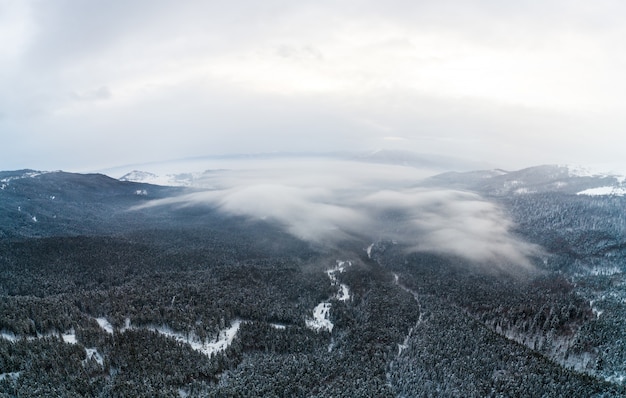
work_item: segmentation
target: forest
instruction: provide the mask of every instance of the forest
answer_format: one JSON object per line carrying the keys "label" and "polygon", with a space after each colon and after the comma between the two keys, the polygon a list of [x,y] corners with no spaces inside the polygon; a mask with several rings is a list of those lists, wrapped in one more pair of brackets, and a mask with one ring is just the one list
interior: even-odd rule
{"label": "forest", "polygon": [[[516,221],[516,233],[546,249],[532,269],[511,273],[500,267],[486,268],[454,255],[409,251],[402,244],[382,239],[374,243],[353,238],[330,246],[309,243],[292,236],[275,223],[225,215],[207,208],[173,207],[127,212],[129,205],[147,200],[136,191],[143,188],[158,198],[172,194],[173,189],[122,182],[97,176],[64,174],[12,182],[0,192],[2,221],[0,247],[0,395],[10,397],[286,397],[557,397],[568,396],[617,397],[626,395],[625,376],[623,264],[624,254],[622,200],[617,198],[587,198],[568,194],[545,193],[496,199]],[[313,327],[316,307],[322,303],[330,309],[325,319],[333,328]],[[98,221],[89,229],[75,223],[82,216]]]}

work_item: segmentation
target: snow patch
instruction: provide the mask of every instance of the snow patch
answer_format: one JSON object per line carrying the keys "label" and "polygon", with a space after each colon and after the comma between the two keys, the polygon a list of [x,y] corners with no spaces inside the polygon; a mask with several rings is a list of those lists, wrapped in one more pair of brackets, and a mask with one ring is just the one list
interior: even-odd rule
{"label": "snow patch", "polygon": [[142,196],[147,196],[147,194],[148,194],[146,189],[140,189],[142,190],[137,190],[135,191],[135,195]]}
{"label": "snow patch", "polygon": [[19,372],[13,372],[1,373],[0,376],[0,381],[2,381],[8,378],[8,379],[12,379],[10,380],[15,381],[20,377],[21,373],[21,372],[17,371]]}
{"label": "snow patch", "polygon": [[605,380],[612,383],[623,384],[626,380],[626,376],[625,374],[615,373],[614,374],[609,376],[605,377]]}
{"label": "snow patch", "polygon": [[125,322],[124,326],[120,329],[120,332],[123,332],[127,330],[132,328],[131,323],[131,321],[129,317],[125,318]]}
{"label": "snow patch", "polygon": [[18,340],[17,336],[15,334],[8,332],[0,332],[0,338],[8,340],[11,342],[14,342]]}
{"label": "snow patch", "polygon": [[366,250],[367,255],[370,260],[371,258],[371,254],[374,244],[375,243],[373,243],[369,245]]}
{"label": "snow patch", "polygon": [[334,298],[341,301],[346,301],[350,299],[350,294],[348,286],[344,284],[339,284],[336,274],[339,273],[344,273],[346,266],[350,266],[353,264],[349,261],[345,261],[337,260],[337,265],[333,268],[326,271],[327,274],[333,286],[339,286],[339,291]]}
{"label": "snow patch", "polygon": [[286,325],[275,323],[270,323],[270,326],[276,329],[283,330],[285,330],[286,329]]}
{"label": "snow patch", "polygon": [[597,320],[601,315],[602,315],[604,311],[599,309],[596,307],[594,307],[594,300],[591,300],[589,304],[591,308],[592,312],[596,317]]}
{"label": "snow patch", "polygon": [[99,365],[103,366],[104,364],[104,360],[102,356],[97,350],[96,348],[86,348],[86,357],[84,361],[86,362],[90,359],[94,359]]}
{"label": "snow patch", "polygon": [[32,221],[36,223],[37,221],[38,223],[37,217],[36,216],[32,216]]}
{"label": "snow patch", "polygon": [[96,321],[101,328],[106,332],[112,335],[114,330],[112,325],[107,319],[103,317],[98,317],[100,318],[95,318]]}
{"label": "snow patch", "polygon": [[331,303],[326,302],[322,302],[315,307],[313,311],[313,319],[307,319],[306,322],[307,327],[316,331],[325,330],[332,332],[334,325],[329,319],[329,312],[331,307]]}
{"label": "snow patch", "polygon": [[70,332],[62,334],[62,336],[61,336],[64,342],[71,344],[77,344],[76,336],[74,330],[71,330]]}
{"label": "snow patch", "polygon": [[398,351],[397,356],[400,356],[404,350],[408,348],[408,341],[412,333],[413,329],[412,327],[409,331],[402,344],[398,343]]}
{"label": "snow patch", "polygon": [[338,294],[336,295],[336,299],[342,301],[346,301],[350,299],[350,294],[348,286],[344,284],[340,284],[340,290]]}
{"label": "snow patch", "polygon": [[0,180],[1,183],[4,183],[3,186],[7,186],[10,181],[22,179],[27,178],[32,178],[45,174],[51,173],[53,172],[43,171],[29,171],[31,172],[26,172],[21,175],[17,176],[12,176],[1,179]]}
{"label": "snow patch", "polygon": [[[332,332],[334,325],[329,319],[329,315],[332,304],[329,302],[322,302],[313,309],[313,318],[306,319],[306,326],[315,331],[326,330]],[[332,286],[338,286],[339,290],[336,295],[331,298],[333,299],[343,301],[347,301],[351,298],[349,289],[347,285],[339,283],[336,274],[344,272],[347,267],[353,264],[349,261],[336,260],[336,266],[326,271]]]}

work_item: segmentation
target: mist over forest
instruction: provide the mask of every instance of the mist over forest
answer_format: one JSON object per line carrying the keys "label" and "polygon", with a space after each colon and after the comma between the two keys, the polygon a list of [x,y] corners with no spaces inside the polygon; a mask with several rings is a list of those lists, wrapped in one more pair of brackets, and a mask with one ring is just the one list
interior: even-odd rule
{"label": "mist over forest", "polygon": [[0,307],[0,391],[7,396],[334,396],[520,396],[624,396],[625,358],[621,344],[626,316],[624,291],[624,178],[614,174],[589,173],[567,166],[540,166],[514,171],[495,169],[449,172],[394,160],[387,152],[381,160],[310,156],[271,156],[204,160],[202,169],[153,164],[114,175],[21,170],[0,172]]}

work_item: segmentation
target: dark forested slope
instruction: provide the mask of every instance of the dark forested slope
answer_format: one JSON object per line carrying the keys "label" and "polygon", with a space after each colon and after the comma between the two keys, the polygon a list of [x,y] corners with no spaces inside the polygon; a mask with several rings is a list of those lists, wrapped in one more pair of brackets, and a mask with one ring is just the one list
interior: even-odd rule
{"label": "dark forested slope", "polygon": [[145,200],[179,194],[182,190],[113,180],[104,176],[24,171],[1,174],[0,213],[0,396],[99,396],[103,397],[142,396],[248,396],[388,397],[624,396],[623,317],[621,200],[585,198],[570,195],[501,196],[497,200],[517,222],[517,234],[546,248],[533,269],[510,274],[497,267],[489,269],[452,255],[408,252],[404,246],[382,239],[365,252],[371,242],[353,240],[325,246],[303,242],[285,233],[279,225],[220,214],[211,208],[167,206],[128,211]]}

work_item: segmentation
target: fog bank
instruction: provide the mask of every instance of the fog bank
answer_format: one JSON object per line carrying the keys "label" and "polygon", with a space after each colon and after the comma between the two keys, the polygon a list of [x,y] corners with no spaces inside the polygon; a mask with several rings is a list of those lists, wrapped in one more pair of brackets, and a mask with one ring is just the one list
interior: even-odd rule
{"label": "fog bank", "polygon": [[532,267],[528,257],[539,253],[538,247],[523,241],[511,233],[512,223],[500,207],[474,193],[443,188],[421,187],[419,182],[435,172],[407,167],[325,159],[315,160],[274,159],[265,161],[230,163],[228,169],[208,170],[195,183],[201,190],[175,197],[151,201],[140,208],[165,205],[184,206],[208,206],[224,213],[280,223],[291,234],[301,239],[321,244],[331,244],[337,240],[355,238],[370,242],[381,240],[394,240],[416,252],[432,252],[456,255],[476,263],[499,267]]}

